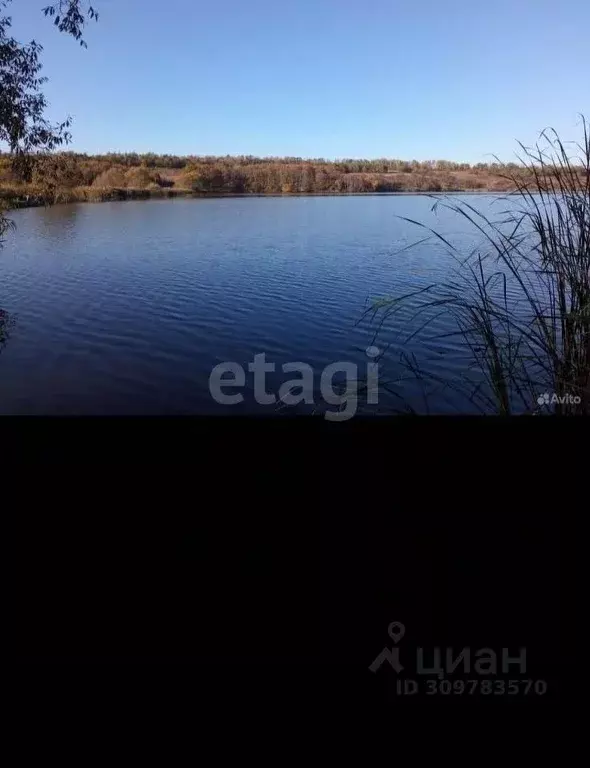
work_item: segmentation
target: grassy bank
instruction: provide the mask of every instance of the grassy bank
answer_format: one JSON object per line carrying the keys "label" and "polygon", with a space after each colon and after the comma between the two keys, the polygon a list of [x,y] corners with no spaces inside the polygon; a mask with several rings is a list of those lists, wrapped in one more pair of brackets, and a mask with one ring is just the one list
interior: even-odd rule
{"label": "grassy bank", "polygon": [[193,195],[192,191],[188,189],[169,189],[163,188],[149,189],[127,188],[98,188],[85,186],[55,190],[44,190],[31,185],[0,186],[0,207],[11,208],[21,208],[42,206],[60,203],[102,202],[161,198],[172,198]]}

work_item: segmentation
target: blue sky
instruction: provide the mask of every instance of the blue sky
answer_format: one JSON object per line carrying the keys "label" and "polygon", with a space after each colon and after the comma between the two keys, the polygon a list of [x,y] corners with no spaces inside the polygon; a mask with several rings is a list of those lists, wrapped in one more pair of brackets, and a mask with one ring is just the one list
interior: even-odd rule
{"label": "blue sky", "polygon": [[101,19],[87,29],[88,50],[81,49],[71,38],[59,34],[39,10],[50,0],[12,0],[13,32],[21,41],[35,39],[44,45],[44,74],[51,78],[46,87],[51,119],[74,117],[72,150],[92,152],[129,151],[183,154],[242,154],[317,157],[385,157],[487,161],[494,152],[504,160],[514,159],[515,140],[533,141],[540,129],[550,125],[574,139],[580,111],[590,115],[589,58],[590,1],[582,0],[314,0],[93,0]]}

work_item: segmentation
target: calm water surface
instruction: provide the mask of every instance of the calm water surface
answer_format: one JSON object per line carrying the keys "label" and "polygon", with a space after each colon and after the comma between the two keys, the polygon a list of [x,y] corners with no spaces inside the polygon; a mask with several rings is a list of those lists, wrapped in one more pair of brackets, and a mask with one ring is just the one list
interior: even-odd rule
{"label": "calm water surface", "polygon": [[[218,406],[208,392],[210,370],[221,361],[235,361],[245,367],[259,352],[278,367],[276,375],[266,374],[269,393],[294,376],[280,372],[283,362],[308,362],[319,377],[324,366],[339,361],[356,363],[362,376],[368,361],[365,351],[373,336],[367,319],[358,323],[368,303],[378,297],[397,295],[445,278],[454,265],[441,242],[425,243],[400,253],[400,249],[423,238],[425,232],[399,218],[404,216],[434,226],[468,251],[476,242],[463,223],[446,211],[431,212],[433,201],[422,196],[238,198],[110,203],[23,210],[12,214],[18,229],[9,235],[0,256],[0,306],[16,319],[9,339],[0,356],[0,412],[6,414],[142,414],[277,413],[276,405],[258,406],[252,398],[253,376],[247,373],[242,406]],[[454,337],[429,341],[418,334],[407,346],[403,342],[417,321],[407,312],[387,322],[377,342],[386,352],[380,366],[393,394],[382,390],[378,406],[370,406],[370,412],[386,413],[399,406],[398,395],[420,405],[421,389],[414,380],[401,380],[396,355],[404,348],[429,358],[431,367],[452,376],[466,365],[459,341]],[[445,412],[457,406],[445,397],[430,402],[435,411]],[[477,195],[477,206],[489,213],[494,199]],[[438,333],[453,329],[443,316],[433,326]]]}

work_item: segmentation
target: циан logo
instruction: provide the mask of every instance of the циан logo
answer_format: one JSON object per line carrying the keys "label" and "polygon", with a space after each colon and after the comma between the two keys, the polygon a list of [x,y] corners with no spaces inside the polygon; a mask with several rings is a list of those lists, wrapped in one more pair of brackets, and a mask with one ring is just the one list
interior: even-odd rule
{"label": "\u0446\u0438\u0430\u043d logo", "polygon": [[[394,688],[397,695],[410,695],[422,692],[427,695],[438,694],[525,695],[531,692],[538,695],[546,693],[548,686],[546,680],[525,678],[505,679],[515,666],[522,675],[526,672],[527,652],[525,647],[519,647],[517,655],[510,655],[508,648],[502,648],[499,655],[491,647],[474,650],[465,646],[458,652],[450,647],[444,648],[436,647],[429,650],[422,647],[417,647],[414,666],[408,649],[403,653],[406,665],[402,664],[398,644],[405,635],[406,627],[400,622],[394,621],[388,625],[388,634],[395,645],[384,647],[368,668],[371,673],[376,674],[385,666],[383,674],[387,675],[387,667],[391,668],[397,677]],[[400,674],[406,669],[417,677],[409,677]],[[501,676],[498,662],[500,656],[501,662]],[[458,671],[461,676],[451,677]],[[472,679],[465,679],[467,675]]]}

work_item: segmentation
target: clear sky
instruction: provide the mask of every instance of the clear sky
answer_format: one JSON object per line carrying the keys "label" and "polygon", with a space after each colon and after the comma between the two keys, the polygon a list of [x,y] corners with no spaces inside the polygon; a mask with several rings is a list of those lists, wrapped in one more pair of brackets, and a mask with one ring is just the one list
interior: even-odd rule
{"label": "clear sky", "polygon": [[289,155],[307,157],[380,157],[490,161],[493,152],[505,160],[514,160],[515,140],[533,141],[539,130],[549,125],[574,138],[580,111],[590,115],[590,0],[260,0],[93,0],[101,19],[87,28],[87,51],[56,31],[39,10],[50,0],[12,0],[13,33],[20,41],[35,39],[44,45],[44,74],[51,78],[46,87],[52,120],[74,117],[72,150],[89,152],[130,151],[181,154],[222,154]]}

